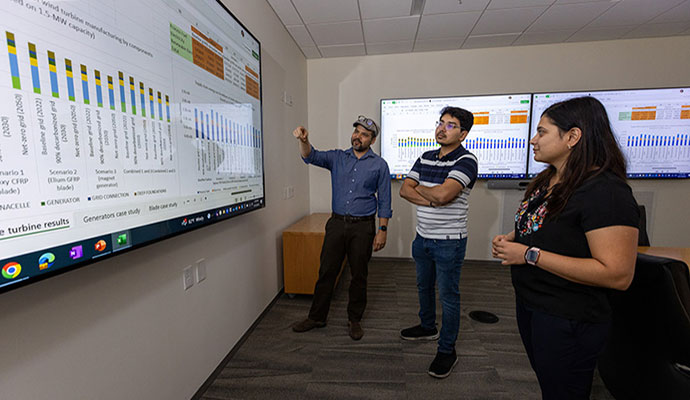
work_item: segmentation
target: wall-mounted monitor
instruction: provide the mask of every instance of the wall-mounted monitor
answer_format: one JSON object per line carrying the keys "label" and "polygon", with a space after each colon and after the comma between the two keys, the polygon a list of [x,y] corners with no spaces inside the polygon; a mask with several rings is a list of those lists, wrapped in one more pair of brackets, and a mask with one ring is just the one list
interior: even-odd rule
{"label": "wall-mounted monitor", "polygon": [[0,61],[0,292],[10,290],[78,267],[201,226],[264,207],[264,177],[262,147],[261,59],[260,42],[219,2],[211,0],[126,0],[118,1],[2,1],[0,29],[6,52]]}
{"label": "wall-mounted monitor", "polygon": [[[550,105],[573,97],[591,96],[600,100],[606,109],[615,135],[627,161],[627,173],[629,178],[690,178],[690,88],[678,88],[618,90],[578,92],[539,93],[533,95],[533,116],[530,130],[531,136],[535,134],[542,113]],[[528,167],[529,176],[533,177],[545,168],[547,164],[536,162],[531,155]]]}
{"label": "wall-mounted monitor", "polygon": [[433,98],[381,99],[381,135],[380,139],[382,156],[387,162],[393,178],[402,179],[410,170],[417,158],[424,152],[438,147],[435,138],[435,124],[440,117],[440,111],[446,106],[455,106],[470,110],[474,115],[474,124],[463,144],[471,152],[477,156],[479,163],[478,178],[526,178],[527,150],[531,104],[531,94],[494,95]]}

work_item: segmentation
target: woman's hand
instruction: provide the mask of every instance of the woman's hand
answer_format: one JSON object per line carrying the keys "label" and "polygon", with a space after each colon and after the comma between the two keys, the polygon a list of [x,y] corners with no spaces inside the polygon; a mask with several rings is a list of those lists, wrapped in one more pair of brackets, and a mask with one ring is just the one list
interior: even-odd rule
{"label": "woman's hand", "polygon": [[509,234],[507,235],[498,235],[493,238],[492,243],[492,256],[502,260],[501,265],[525,264],[524,255],[528,247],[522,244],[511,241],[515,237]]}

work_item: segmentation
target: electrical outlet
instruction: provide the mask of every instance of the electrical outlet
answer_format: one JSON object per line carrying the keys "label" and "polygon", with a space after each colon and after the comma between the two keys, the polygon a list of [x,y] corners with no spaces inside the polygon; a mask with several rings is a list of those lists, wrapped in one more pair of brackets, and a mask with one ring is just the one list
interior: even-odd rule
{"label": "electrical outlet", "polygon": [[289,186],[285,186],[282,190],[282,196],[283,200],[286,200],[291,198],[294,197],[294,186],[293,186],[287,185]]}
{"label": "electrical outlet", "polygon": [[194,285],[194,277],[193,270],[191,264],[183,269],[183,278],[184,290],[188,290],[190,288]]}
{"label": "electrical outlet", "polygon": [[292,106],[293,105],[293,101],[292,96],[287,93],[287,91],[284,91],[282,97],[282,102],[288,106]]}
{"label": "electrical outlet", "polygon": [[206,266],[205,259],[202,258],[196,262],[196,282],[199,283],[205,280],[207,276],[206,271]]}

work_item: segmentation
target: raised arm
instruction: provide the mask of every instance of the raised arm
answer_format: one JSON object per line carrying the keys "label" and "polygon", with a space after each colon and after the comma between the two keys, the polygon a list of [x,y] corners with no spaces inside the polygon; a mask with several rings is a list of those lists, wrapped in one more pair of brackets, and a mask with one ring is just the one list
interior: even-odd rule
{"label": "raised arm", "polygon": [[293,136],[295,136],[299,141],[300,152],[302,157],[306,158],[310,155],[311,151],[311,145],[308,139],[308,133],[307,129],[302,126],[298,126],[293,132]]}

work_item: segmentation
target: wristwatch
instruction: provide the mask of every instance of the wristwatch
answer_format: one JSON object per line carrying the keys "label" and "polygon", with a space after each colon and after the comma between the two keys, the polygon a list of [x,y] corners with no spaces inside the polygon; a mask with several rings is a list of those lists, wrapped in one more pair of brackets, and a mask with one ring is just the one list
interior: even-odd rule
{"label": "wristwatch", "polygon": [[387,231],[387,226],[383,225],[380,225],[378,229],[385,232]]}
{"label": "wristwatch", "polygon": [[526,251],[524,255],[524,258],[527,264],[534,265],[536,265],[539,259],[540,255],[540,249],[536,247],[531,247],[526,250]]}

